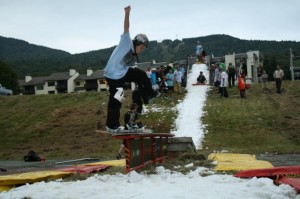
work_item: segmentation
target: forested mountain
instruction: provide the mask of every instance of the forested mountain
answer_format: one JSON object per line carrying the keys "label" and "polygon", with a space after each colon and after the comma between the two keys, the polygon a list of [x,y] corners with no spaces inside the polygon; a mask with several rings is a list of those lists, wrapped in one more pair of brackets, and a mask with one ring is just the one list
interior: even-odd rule
{"label": "forested mountain", "polygon": [[[202,37],[188,38],[181,40],[164,40],[161,42],[151,41],[148,49],[139,56],[140,62],[146,62],[154,59],[158,62],[166,61],[169,62],[186,59],[188,55],[194,55],[197,42],[199,40],[208,55],[212,54],[215,56],[222,56],[233,53],[243,53],[252,50],[260,50],[264,55],[265,66],[274,68],[277,63],[289,68],[289,49],[292,48],[295,55],[300,54],[300,42],[290,41],[279,41],[243,40],[226,35],[211,35]],[[114,48],[114,47],[98,50],[77,54],[71,54],[67,52],[36,45],[30,44],[28,42],[16,39],[0,37],[0,60],[10,65],[19,77],[22,78],[27,74],[34,76],[48,75],[54,72],[66,71],[71,68],[75,69],[84,74],[87,68],[95,70],[104,68],[108,59]]]}

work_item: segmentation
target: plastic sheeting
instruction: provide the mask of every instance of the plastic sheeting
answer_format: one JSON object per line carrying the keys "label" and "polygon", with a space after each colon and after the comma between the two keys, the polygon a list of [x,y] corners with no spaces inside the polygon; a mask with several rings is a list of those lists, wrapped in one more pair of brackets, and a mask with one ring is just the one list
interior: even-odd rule
{"label": "plastic sheeting", "polygon": [[269,168],[273,168],[273,166],[270,162],[256,159],[255,155],[245,154],[224,153],[213,153],[208,156],[209,161],[210,160],[216,161],[217,165],[214,169],[214,170],[221,171],[236,171],[254,169]]}
{"label": "plastic sheeting", "polygon": [[16,174],[7,175],[3,176],[0,176],[0,186],[12,186],[19,185],[41,181],[51,178],[52,179],[58,179],[67,176],[71,174],[71,172],[56,171],[52,171],[50,170],[48,171],[43,171],[31,172]]}
{"label": "plastic sheeting", "polygon": [[97,172],[104,170],[108,167],[110,166],[107,165],[100,164],[98,165],[82,165],[72,166],[64,168],[58,169],[60,171],[71,172],[76,173],[87,174]]}
{"label": "plastic sheeting", "polygon": [[122,159],[118,160],[114,160],[108,161],[98,162],[86,164],[83,165],[87,166],[100,165],[98,164],[104,165],[118,167],[124,167],[126,166],[126,162],[125,159]]}
{"label": "plastic sheeting", "polygon": [[100,171],[105,169],[110,166],[121,167],[125,167],[126,163],[125,159],[120,159],[122,160],[114,160],[101,162],[97,162],[88,164],[76,165],[68,167],[55,170],[41,171],[31,172],[16,174],[12,174],[8,175],[0,176],[0,192],[2,191],[6,191],[17,186],[23,185],[27,183],[31,183],[43,181],[49,179],[58,179],[64,177],[65,177],[74,173],[90,173]]}

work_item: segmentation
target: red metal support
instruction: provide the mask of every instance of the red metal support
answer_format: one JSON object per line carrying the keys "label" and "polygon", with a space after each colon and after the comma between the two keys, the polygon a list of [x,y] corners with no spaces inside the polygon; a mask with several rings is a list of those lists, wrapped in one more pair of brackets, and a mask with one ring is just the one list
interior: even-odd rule
{"label": "red metal support", "polygon": [[[132,170],[134,170],[142,168],[146,165],[147,161],[149,161],[153,163],[151,164],[155,164],[158,162],[162,163],[165,157],[163,153],[163,147],[167,150],[168,146],[167,147],[168,141],[168,137],[172,137],[175,135],[171,134],[165,134],[153,133],[141,134],[125,133],[127,134],[123,134],[113,135],[113,138],[118,139],[124,139],[125,141],[125,150],[126,164],[126,168],[125,172],[128,173]],[[150,139],[151,154],[152,154],[151,160],[149,159],[145,160],[145,155],[146,157],[145,151],[150,151],[148,150],[150,149],[146,150],[145,147],[150,145],[145,145],[145,141]],[[141,152],[140,157],[141,158],[139,164],[135,165],[134,158],[136,162],[136,157],[131,157],[131,150],[135,151],[139,151]],[[131,145],[131,140],[133,144],[134,139],[135,140],[139,140],[141,144],[137,145],[141,148],[137,149],[136,147],[132,146]],[[155,144],[158,139],[159,143]]]}

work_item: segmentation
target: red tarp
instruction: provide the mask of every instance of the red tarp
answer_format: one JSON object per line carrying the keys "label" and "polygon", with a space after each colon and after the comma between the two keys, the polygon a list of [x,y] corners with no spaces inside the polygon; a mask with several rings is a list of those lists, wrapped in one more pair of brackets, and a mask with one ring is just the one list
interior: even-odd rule
{"label": "red tarp", "polygon": [[235,174],[235,177],[245,178],[254,177],[268,177],[274,179],[274,181],[278,184],[286,184],[292,186],[299,194],[300,192],[300,166],[284,166],[280,167],[276,167],[267,169],[258,169],[241,171]]}
{"label": "red tarp", "polygon": [[299,174],[300,176],[300,166],[281,166],[283,167],[278,167],[262,169],[257,169],[240,171],[235,174],[235,177],[245,178],[254,177],[271,177],[282,176],[292,174]]}
{"label": "red tarp", "polygon": [[283,177],[279,179],[278,183],[281,184],[287,184],[291,186],[299,193],[300,193],[300,178],[291,178]]}

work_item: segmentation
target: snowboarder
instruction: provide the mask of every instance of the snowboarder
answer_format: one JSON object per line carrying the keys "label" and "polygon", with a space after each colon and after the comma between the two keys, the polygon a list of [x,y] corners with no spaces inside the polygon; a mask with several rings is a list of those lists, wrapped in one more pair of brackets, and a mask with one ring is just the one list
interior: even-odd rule
{"label": "snowboarder", "polygon": [[198,59],[198,63],[202,63],[202,53],[203,49],[202,46],[198,40],[197,43],[197,44],[195,48],[196,52],[196,58]]}
{"label": "snowboarder", "polygon": [[197,78],[197,83],[200,84],[205,84],[206,80],[205,76],[204,76],[202,71],[200,71],[200,73],[198,77]]}
{"label": "snowboarder", "polygon": [[121,101],[122,101],[124,93],[123,88],[125,82],[134,82],[138,85],[144,104],[148,104],[149,99],[155,97],[155,93],[152,88],[151,82],[146,73],[146,72],[136,67],[136,62],[138,62],[138,54],[145,50],[149,44],[149,40],[145,34],[139,34],[135,36],[133,40],[131,40],[129,32],[129,16],[132,7],[128,6],[124,8],[125,13],[124,26],[124,32],[121,36],[120,41],[118,45],[114,50],[108,62],[104,71],[104,75],[109,86],[109,91],[110,93],[108,105],[106,125],[106,131],[117,131],[125,129],[120,124],[119,120],[120,116],[120,109],[122,105]]}

